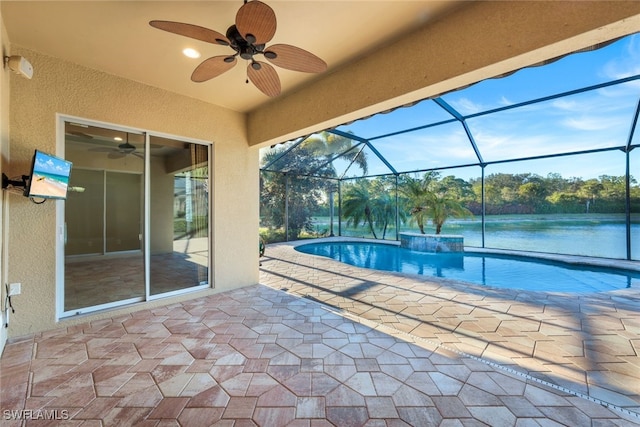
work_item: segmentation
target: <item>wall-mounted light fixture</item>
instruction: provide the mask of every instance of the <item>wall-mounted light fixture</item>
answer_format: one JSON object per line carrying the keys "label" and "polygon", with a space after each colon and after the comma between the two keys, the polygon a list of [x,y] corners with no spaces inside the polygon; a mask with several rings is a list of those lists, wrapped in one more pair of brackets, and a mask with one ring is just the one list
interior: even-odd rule
{"label": "wall-mounted light fixture", "polygon": [[8,56],[4,57],[5,64],[15,73],[24,77],[28,79],[31,79],[33,75],[33,68],[30,62],[21,56],[16,55],[12,56]]}

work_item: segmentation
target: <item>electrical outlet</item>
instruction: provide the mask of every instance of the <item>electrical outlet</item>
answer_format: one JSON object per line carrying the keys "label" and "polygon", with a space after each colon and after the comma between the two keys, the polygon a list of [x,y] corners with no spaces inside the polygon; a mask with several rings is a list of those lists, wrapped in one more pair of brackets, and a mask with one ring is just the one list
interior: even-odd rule
{"label": "electrical outlet", "polygon": [[21,283],[10,283],[9,286],[9,296],[12,296],[21,294]]}

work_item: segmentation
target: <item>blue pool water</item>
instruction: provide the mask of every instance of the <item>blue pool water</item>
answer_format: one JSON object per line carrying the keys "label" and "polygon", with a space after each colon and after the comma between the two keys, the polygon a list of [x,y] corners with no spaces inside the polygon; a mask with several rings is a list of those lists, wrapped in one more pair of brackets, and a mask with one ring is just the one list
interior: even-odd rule
{"label": "blue pool water", "polygon": [[585,293],[592,292],[601,292],[640,286],[640,272],[584,266],[577,266],[565,263],[514,256],[478,253],[427,253],[414,251],[393,245],[362,242],[331,242],[306,244],[297,246],[296,250],[304,253],[328,257],[341,262],[360,267],[398,272],[433,276],[496,287],[536,291]]}

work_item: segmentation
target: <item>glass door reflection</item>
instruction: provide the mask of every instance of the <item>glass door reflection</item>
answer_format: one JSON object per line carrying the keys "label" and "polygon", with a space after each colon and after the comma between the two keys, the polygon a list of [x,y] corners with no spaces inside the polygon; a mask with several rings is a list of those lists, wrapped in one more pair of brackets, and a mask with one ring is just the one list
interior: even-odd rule
{"label": "glass door reflection", "polygon": [[150,234],[149,238],[150,250],[150,295],[159,295],[196,287],[209,285],[209,189],[208,185],[209,169],[209,146],[154,136],[150,136]]}
{"label": "glass door reflection", "polygon": [[73,162],[70,186],[83,190],[70,192],[65,205],[65,222],[66,234],[65,257],[64,312],[79,313],[145,299],[145,292],[143,247],[142,243],[144,187],[144,135],[99,127],[67,122],[65,126],[65,151],[67,159]]}

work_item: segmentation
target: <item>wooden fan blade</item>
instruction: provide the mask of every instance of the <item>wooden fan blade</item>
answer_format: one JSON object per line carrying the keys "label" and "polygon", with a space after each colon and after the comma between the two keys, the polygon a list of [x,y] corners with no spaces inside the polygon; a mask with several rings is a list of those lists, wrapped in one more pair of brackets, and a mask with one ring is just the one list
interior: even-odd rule
{"label": "wooden fan blade", "polygon": [[276,71],[272,66],[264,62],[256,61],[260,66],[260,70],[256,70],[251,64],[248,65],[247,72],[248,77],[255,86],[266,95],[272,97],[278,96],[281,91],[280,81]]}
{"label": "wooden fan blade", "polygon": [[[286,69],[296,71],[311,73],[318,73],[323,72],[327,69],[327,65],[322,59],[307,51],[298,47],[286,44],[276,44],[265,49],[265,57],[273,64]],[[276,53],[277,57],[273,59],[269,58],[268,52]]]}
{"label": "wooden fan blade", "polygon": [[229,45],[229,41],[225,36],[218,32],[207,28],[195,25],[184,23],[169,21],[153,20],[148,23],[154,27],[165,31],[199,40],[215,44],[225,45]]}
{"label": "wooden fan blade", "polygon": [[96,148],[89,148],[88,151],[97,152],[112,152],[117,151],[117,148],[98,147],[94,147]]}
{"label": "wooden fan blade", "polygon": [[[271,40],[275,34],[277,23],[275,12],[267,5],[257,0],[253,0],[244,4],[238,11],[236,17],[236,26],[242,37],[246,40],[253,44],[264,44]],[[248,33],[256,39],[253,41],[249,40],[247,37]]]}
{"label": "wooden fan blade", "polygon": [[125,157],[127,155],[124,153],[122,153],[115,151],[107,155],[108,158],[111,159],[117,159]]}
{"label": "wooden fan blade", "polygon": [[[202,62],[193,72],[190,79],[195,82],[203,82],[209,80],[222,74],[235,66],[236,62],[237,62],[236,57],[226,55],[222,55],[209,58]],[[227,58],[233,58],[233,61],[227,62],[224,60]]]}

